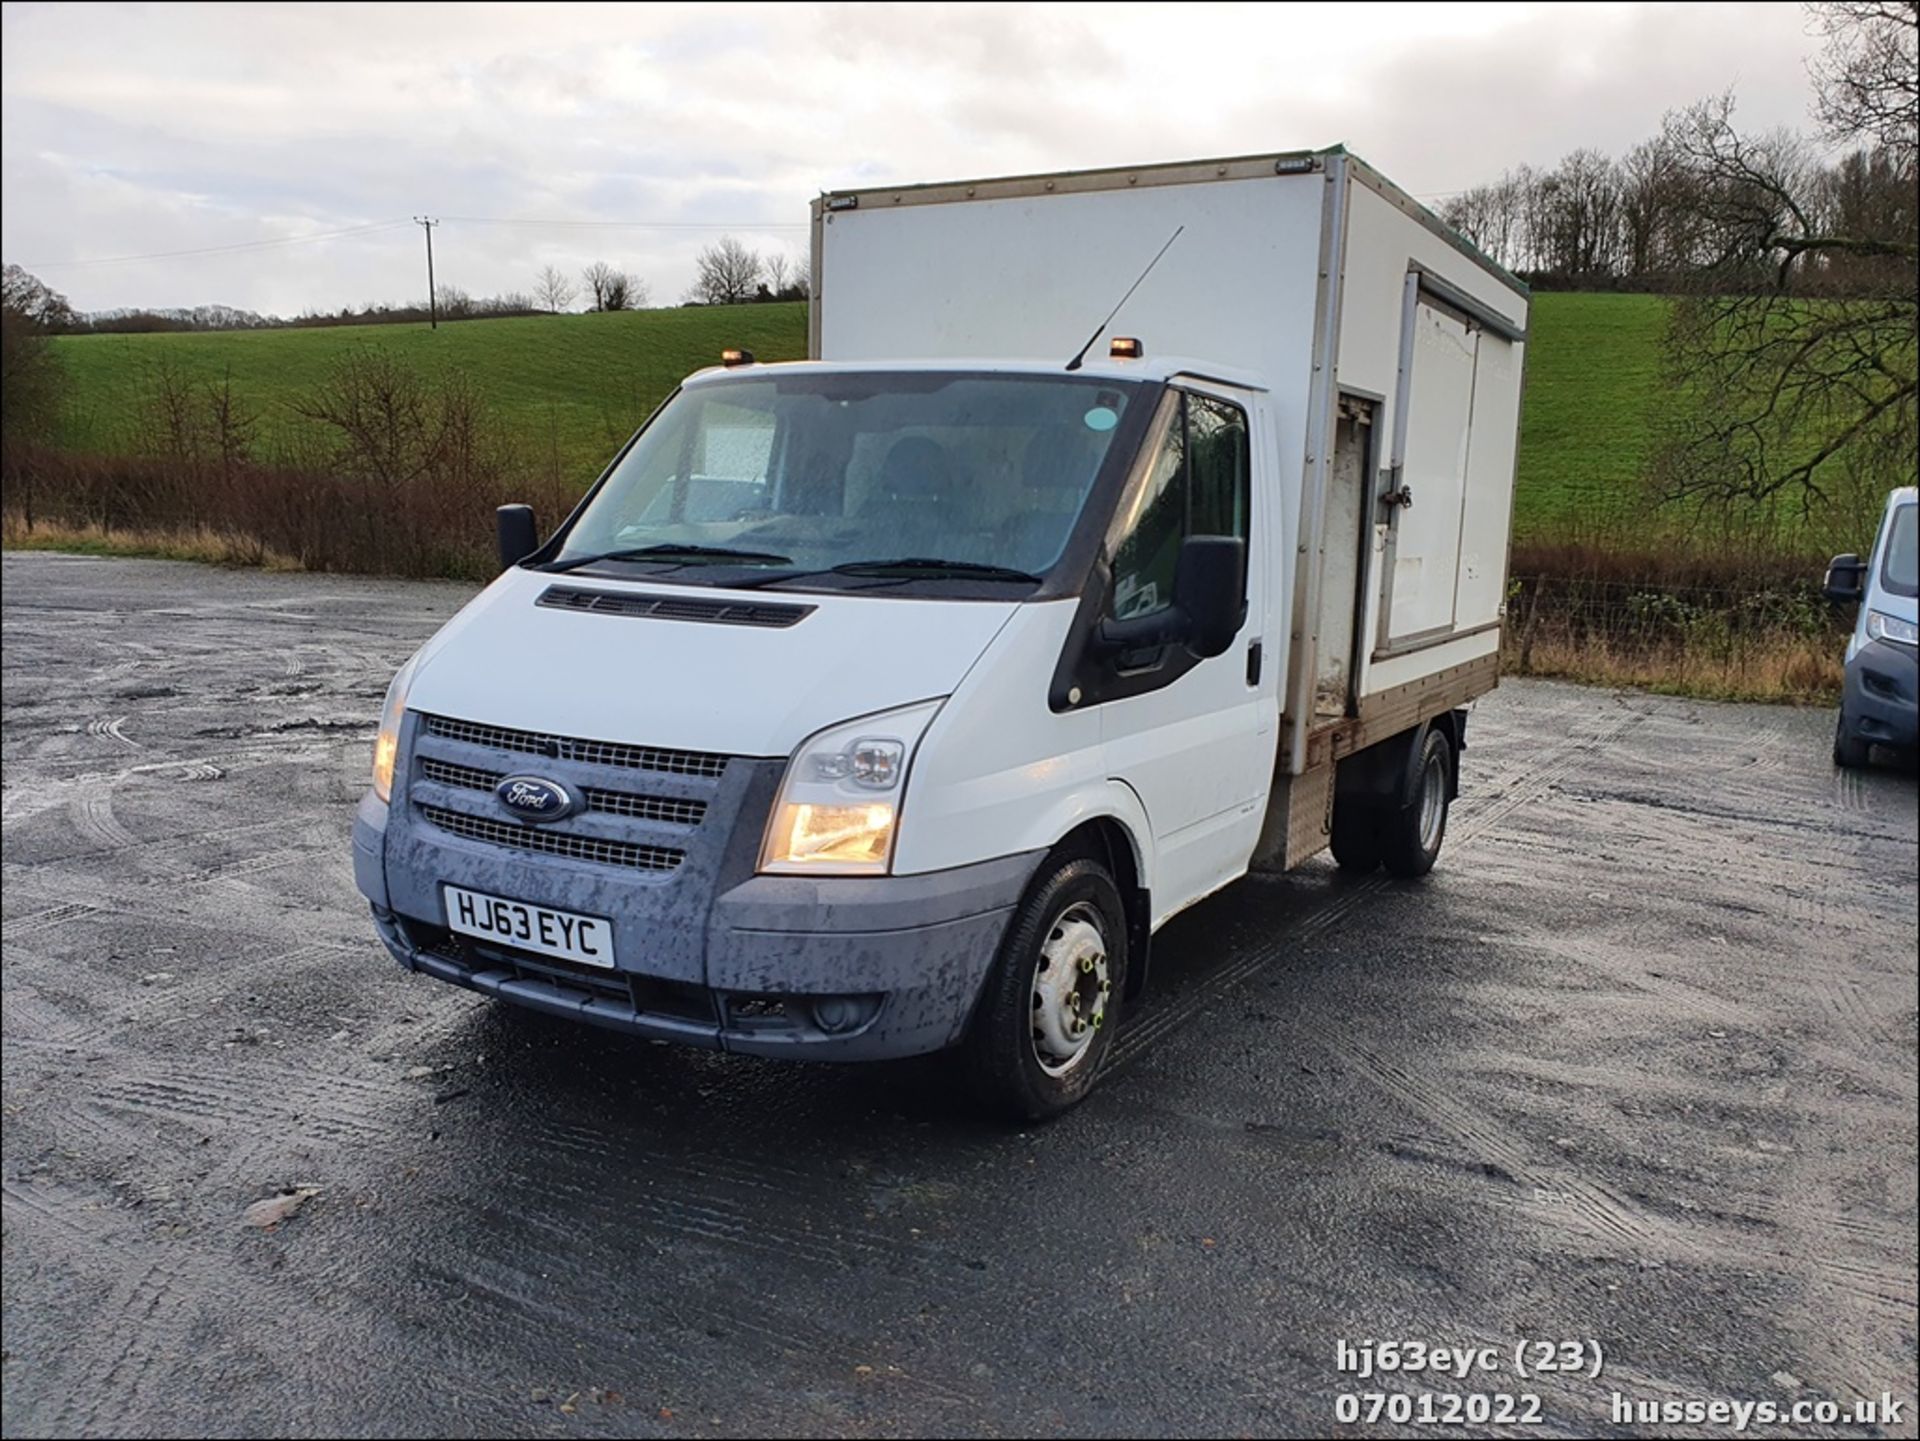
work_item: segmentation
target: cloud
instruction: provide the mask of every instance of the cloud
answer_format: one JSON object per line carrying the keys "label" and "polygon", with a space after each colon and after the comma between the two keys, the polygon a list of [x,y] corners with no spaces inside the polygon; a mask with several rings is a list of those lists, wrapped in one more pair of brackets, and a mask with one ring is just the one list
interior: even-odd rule
{"label": "cloud", "polygon": [[107,266],[76,261],[311,234],[431,212],[447,217],[435,240],[440,276],[478,294],[527,287],[538,268],[605,258],[641,274],[663,300],[683,293],[708,230],[482,224],[464,218],[730,225],[756,245],[804,248],[807,199],[821,188],[1132,163],[1348,142],[1417,195],[1453,190],[1588,144],[1616,152],[1655,130],[1664,111],[1736,85],[1749,124],[1802,123],[1809,39],[1798,7],[1774,5],[1347,5],[1243,7],[1182,6],[71,6],[9,5],[0,55],[0,237],[7,259],[35,263],[82,308],[220,302],[285,313],[424,293],[419,232],[402,228],[307,244]]}

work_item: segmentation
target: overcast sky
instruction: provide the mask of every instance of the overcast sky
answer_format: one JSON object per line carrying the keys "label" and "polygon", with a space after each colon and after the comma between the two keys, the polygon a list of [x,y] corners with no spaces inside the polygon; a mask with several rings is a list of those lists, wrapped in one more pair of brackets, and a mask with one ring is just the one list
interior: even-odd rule
{"label": "overcast sky", "polygon": [[[681,298],[698,246],[729,228],[758,248],[804,252],[807,199],[822,188],[1136,163],[1346,143],[1416,195],[1430,199],[1585,145],[1617,152],[1658,128],[1663,112],[1733,86],[1747,126],[1806,125],[1809,24],[1799,4],[1434,4],[945,6],[554,5],[5,5],[0,112],[0,249],[88,309],[220,302],[279,314],[425,295],[422,238],[408,217],[435,213],[438,277],[477,294],[529,288],[539,267],[608,259],[647,281],[657,304]],[[352,236],[122,263],[117,258],[281,239],[390,223]]]}

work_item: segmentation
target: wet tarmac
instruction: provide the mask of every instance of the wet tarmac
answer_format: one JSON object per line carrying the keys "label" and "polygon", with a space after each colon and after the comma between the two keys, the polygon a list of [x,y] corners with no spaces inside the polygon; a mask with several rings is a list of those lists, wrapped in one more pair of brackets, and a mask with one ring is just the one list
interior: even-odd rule
{"label": "wet tarmac", "polygon": [[[1156,938],[1153,979],[1097,1096],[1054,1126],[1017,1132],[972,1117],[944,1065],[805,1069],[653,1046],[515,1013],[396,968],[374,940],[349,875],[347,834],[388,674],[469,592],[453,586],[218,571],[164,563],[8,554],[4,561],[4,1422],[6,1435],[1458,1434],[1459,1427],[1337,1423],[1343,1393],[1538,1393],[1540,1424],[1493,1428],[1517,1436],[1674,1434],[1610,1418],[1614,1393],[1631,1401],[1905,1399],[1891,1434],[1914,1435],[1916,1352],[1916,787],[1912,772],[1836,773],[1828,762],[1831,716],[1510,681],[1477,708],[1447,851],[1428,882],[1349,881],[1327,863],[1235,885]],[[1502,1369],[1468,1378],[1341,1376],[1335,1343],[1370,1339],[1500,1347]],[[1512,1373],[1521,1339],[1599,1342],[1602,1376]],[[246,1208],[285,1189],[312,1193],[271,1229],[242,1224]]]}

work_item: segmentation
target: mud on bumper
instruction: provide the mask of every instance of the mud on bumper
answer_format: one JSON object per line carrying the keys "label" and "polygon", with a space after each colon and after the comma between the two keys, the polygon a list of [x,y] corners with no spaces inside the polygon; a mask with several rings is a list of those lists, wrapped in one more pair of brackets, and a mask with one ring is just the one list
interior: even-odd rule
{"label": "mud on bumper", "polygon": [[[356,874],[382,940],[402,966],[528,1008],[652,1039],[768,1057],[858,1062],[941,1051],[960,1040],[1014,907],[1040,858],[1037,852],[923,876],[822,879],[754,876],[715,896],[705,920],[703,980],[695,981],[632,968],[598,969],[451,933],[441,916],[402,914],[390,902],[380,865],[380,817],[370,797],[355,825]],[[643,930],[655,918],[612,914],[617,935],[625,926]]]}

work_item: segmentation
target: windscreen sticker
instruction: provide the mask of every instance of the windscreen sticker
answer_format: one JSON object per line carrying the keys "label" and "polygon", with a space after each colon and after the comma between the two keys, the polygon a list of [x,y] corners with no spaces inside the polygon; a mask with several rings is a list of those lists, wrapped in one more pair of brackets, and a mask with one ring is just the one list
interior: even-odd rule
{"label": "windscreen sticker", "polygon": [[1118,416],[1113,409],[1103,406],[1096,406],[1085,413],[1084,422],[1089,429],[1099,433],[1111,430],[1117,424]]}

